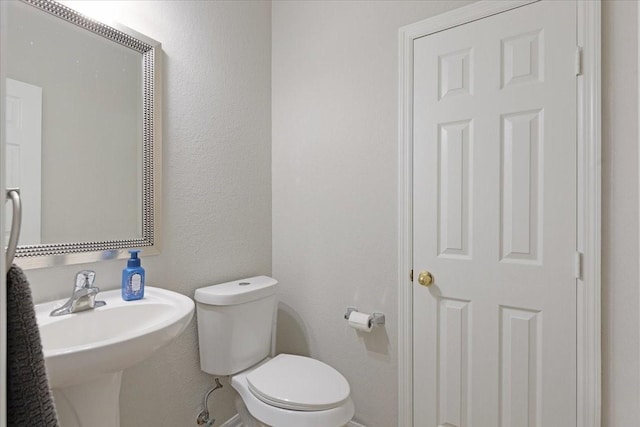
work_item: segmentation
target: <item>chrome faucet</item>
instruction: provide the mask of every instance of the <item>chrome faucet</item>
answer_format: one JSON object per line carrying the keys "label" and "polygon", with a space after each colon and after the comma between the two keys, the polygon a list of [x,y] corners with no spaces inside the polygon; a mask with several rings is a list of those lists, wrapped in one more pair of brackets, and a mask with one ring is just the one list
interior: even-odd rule
{"label": "chrome faucet", "polygon": [[96,273],[90,270],[82,270],[76,274],[73,292],[70,298],[63,306],[51,311],[50,316],[58,316],[88,310],[106,305],[106,301],[96,301],[96,297],[99,291],[100,291],[98,287],[93,286]]}

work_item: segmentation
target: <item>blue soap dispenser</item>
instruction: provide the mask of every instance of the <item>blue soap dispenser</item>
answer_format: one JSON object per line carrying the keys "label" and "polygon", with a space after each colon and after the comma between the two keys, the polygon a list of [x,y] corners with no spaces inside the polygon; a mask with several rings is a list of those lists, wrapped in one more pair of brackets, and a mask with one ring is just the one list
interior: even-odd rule
{"label": "blue soap dispenser", "polygon": [[139,250],[129,250],[130,255],[130,259],[128,259],[127,266],[122,273],[122,299],[126,301],[137,300],[144,297],[145,270],[141,266],[141,262],[138,256]]}

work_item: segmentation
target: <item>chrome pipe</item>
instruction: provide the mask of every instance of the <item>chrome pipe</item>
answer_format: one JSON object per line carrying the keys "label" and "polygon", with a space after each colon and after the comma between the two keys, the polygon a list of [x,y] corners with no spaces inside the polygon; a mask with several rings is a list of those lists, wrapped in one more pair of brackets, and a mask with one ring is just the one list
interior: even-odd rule
{"label": "chrome pipe", "polygon": [[22,217],[22,210],[20,196],[20,190],[17,188],[9,188],[6,193],[7,200],[12,200],[13,210],[11,228],[6,253],[6,259],[7,271],[9,270],[13,262],[19,239]]}

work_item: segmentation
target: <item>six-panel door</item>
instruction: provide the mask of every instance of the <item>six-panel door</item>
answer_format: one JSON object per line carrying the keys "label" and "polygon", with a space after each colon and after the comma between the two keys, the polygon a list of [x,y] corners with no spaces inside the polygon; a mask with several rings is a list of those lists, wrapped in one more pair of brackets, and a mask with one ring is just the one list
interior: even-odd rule
{"label": "six-panel door", "polygon": [[435,282],[427,288],[414,283],[414,424],[421,427],[568,427],[576,424],[576,282],[573,265],[576,243],[576,3],[542,1],[418,39],[414,43],[414,185],[413,216],[414,272],[431,271]]}

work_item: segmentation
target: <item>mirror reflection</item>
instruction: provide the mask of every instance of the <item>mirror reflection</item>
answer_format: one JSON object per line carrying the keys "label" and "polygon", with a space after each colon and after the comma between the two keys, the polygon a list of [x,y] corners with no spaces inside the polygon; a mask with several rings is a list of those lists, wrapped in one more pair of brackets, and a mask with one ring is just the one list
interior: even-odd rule
{"label": "mirror reflection", "polygon": [[141,53],[22,2],[7,2],[6,36],[3,49],[6,83],[6,187],[20,187],[24,207],[20,246],[46,244],[141,239],[143,235],[143,59]]}

